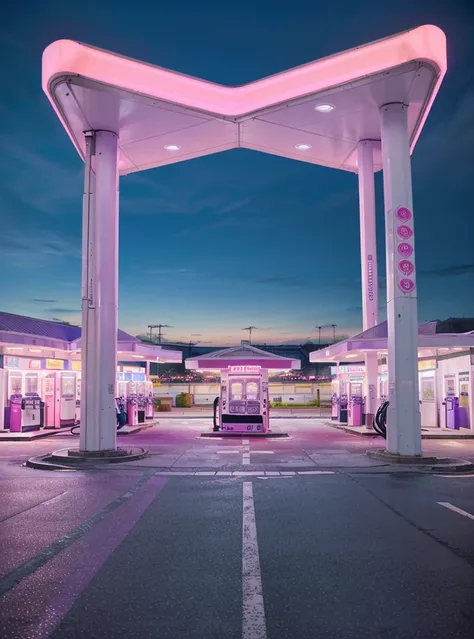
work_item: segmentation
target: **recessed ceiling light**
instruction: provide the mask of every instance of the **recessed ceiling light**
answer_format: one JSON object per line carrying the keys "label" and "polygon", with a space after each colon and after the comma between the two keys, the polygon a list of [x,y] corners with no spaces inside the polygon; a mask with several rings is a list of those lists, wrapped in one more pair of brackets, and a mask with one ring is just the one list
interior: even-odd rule
{"label": "recessed ceiling light", "polygon": [[181,147],[179,145],[173,144],[168,144],[170,145],[165,145],[165,150],[170,151],[176,151],[180,150]]}
{"label": "recessed ceiling light", "polygon": [[299,144],[295,145],[295,147],[297,150],[304,151],[311,149],[311,145],[307,144]]}
{"label": "recessed ceiling light", "polygon": [[331,104],[319,104],[315,106],[315,110],[321,113],[328,113],[334,110],[335,106]]}

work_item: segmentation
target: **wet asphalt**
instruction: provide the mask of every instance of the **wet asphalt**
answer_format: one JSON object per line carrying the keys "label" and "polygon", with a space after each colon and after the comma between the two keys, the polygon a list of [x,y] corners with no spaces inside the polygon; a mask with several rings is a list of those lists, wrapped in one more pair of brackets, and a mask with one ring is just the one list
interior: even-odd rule
{"label": "wet asphalt", "polygon": [[[242,453],[239,441],[239,453],[219,454],[214,448],[228,445],[219,441],[203,446],[194,429],[175,431],[163,442],[150,431],[146,437],[155,444],[154,456],[144,465],[74,473],[47,473],[23,468],[24,449],[12,448],[0,458],[2,489],[0,516],[0,626],[5,639],[52,637],[56,639],[136,637],[164,639],[193,638],[295,639],[314,638],[472,638],[474,625],[474,476],[455,477],[394,471],[362,463],[363,450],[344,434],[321,427],[314,431],[295,424],[288,426],[294,437],[282,451],[274,441],[264,444],[272,454],[249,454],[253,463],[242,467],[240,458],[222,460]],[[264,609],[250,635],[243,619],[254,600],[242,591],[246,573],[242,542],[243,488],[251,481],[256,530],[254,542],[259,562]],[[225,472],[225,468],[258,473],[254,475],[182,475],[178,472]],[[303,466],[334,473],[301,475]],[[439,504],[452,504],[459,512]],[[170,465],[180,459],[183,466]]]}

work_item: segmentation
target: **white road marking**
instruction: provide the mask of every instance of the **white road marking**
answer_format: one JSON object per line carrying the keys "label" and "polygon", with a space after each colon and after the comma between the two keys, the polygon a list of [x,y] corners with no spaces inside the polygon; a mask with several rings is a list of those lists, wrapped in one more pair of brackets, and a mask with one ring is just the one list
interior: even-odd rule
{"label": "white road marking", "polygon": [[447,478],[464,479],[470,479],[474,478],[474,474],[465,475],[461,475],[458,474],[454,475],[435,475],[443,478]]}
{"label": "white road marking", "polygon": [[217,450],[216,452],[219,454],[240,454],[241,451],[239,450]]}
{"label": "white road marking", "polygon": [[215,475],[215,471],[198,471],[194,473],[197,476],[213,476]]}
{"label": "white road marking", "polygon": [[236,476],[254,476],[263,475],[264,473],[263,469],[262,471],[234,471],[233,475]]}
{"label": "white road marking", "polygon": [[289,479],[294,477],[294,474],[293,476],[289,475],[283,475],[285,476],[279,475],[281,476],[260,476],[257,478],[262,480],[279,479]]}
{"label": "white road marking", "polygon": [[258,545],[252,482],[243,482],[243,511],[242,534],[242,582],[243,586],[242,639],[267,639],[267,634],[261,574]]}
{"label": "white road marking", "polygon": [[54,503],[60,499],[60,498],[68,493],[68,491],[66,491],[56,496],[41,503],[40,505],[48,505]]}
{"label": "white road marking", "polygon": [[245,465],[249,465],[250,463],[250,453],[243,453],[242,456],[242,464]]}
{"label": "white road marking", "polygon": [[322,471],[316,470],[314,471],[298,471],[298,475],[318,475],[335,474],[334,471]]}
{"label": "white road marking", "polygon": [[249,445],[250,441],[251,440],[245,439],[243,441],[242,439],[242,444],[245,445]]}
{"label": "white road marking", "polygon": [[437,502],[439,505],[444,507],[455,512],[472,520],[474,520],[474,515],[467,512],[453,505],[448,502]]}
{"label": "white road marking", "polygon": [[276,453],[274,452],[276,451],[258,450],[254,450],[253,452],[252,450],[252,454],[262,454],[267,455]]}

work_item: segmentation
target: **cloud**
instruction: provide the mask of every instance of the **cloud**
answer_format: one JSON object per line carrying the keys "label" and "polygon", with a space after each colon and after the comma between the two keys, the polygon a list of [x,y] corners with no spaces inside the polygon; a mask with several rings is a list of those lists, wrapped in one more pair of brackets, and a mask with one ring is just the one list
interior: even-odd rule
{"label": "cloud", "polygon": [[5,230],[0,236],[0,259],[3,257],[8,258],[9,263],[14,262],[16,267],[27,268],[37,268],[52,260],[65,257],[80,259],[82,250],[80,238],[58,234],[54,232],[32,229],[26,233],[21,227],[16,230]]}
{"label": "cloud", "polygon": [[30,300],[36,303],[56,303],[57,301],[58,300],[50,299],[33,298]]}
{"label": "cloud", "polygon": [[15,200],[35,211],[51,215],[58,215],[70,213],[71,207],[79,210],[81,206],[81,201],[83,174],[83,169],[71,169],[62,162],[49,160],[44,151],[37,153],[30,146],[22,145],[17,136],[9,135],[0,135],[0,144],[2,151],[0,158],[0,169],[5,179],[3,186],[4,190]]}
{"label": "cloud", "polygon": [[254,199],[254,197],[247,197],[242,199],[233,201],[214,211],[216,215],[222,215],[237,211],[243,208],[251,203]]}
{"label": "cloud", "polygon": [[281,276],[277,275],[263,278],[255,279],[254,281],[259,284],[265,284],[281,286],[301,287],[306,285],[300,278],[292,276]]}
{"label": "cloud", "polygon": [[154,275],[169,275],[190,274],[194,274],[195,272],[189,269],[183,268],[167,268],[169,269],[163,268],[165,269],[152,269],[148,271],[149,274]]}
{"label": "cloud", "polygon": [[474,263],[469,264],[459,265],[438,268],[426,270],[422,270],[421,273],[425,275],[431,276],[442,277],[455,277],[474,273]]}
{"label": "cloud", "polygon": [[82,310],[78,309],[73,309],[57,307],[53,307],[55,308],[48,308],[44,309],[46,313],[63,314],[80,314]]}

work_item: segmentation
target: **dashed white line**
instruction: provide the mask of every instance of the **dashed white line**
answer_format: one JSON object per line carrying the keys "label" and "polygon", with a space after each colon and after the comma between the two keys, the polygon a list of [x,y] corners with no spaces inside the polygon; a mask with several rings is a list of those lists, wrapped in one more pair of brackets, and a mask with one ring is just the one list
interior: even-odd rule
{"label": "dashed white line", "polygon": [[243,590],[242,629],[242,639],[266,639],[267,635],[262,583],[258,545],[252,482],[243,482],[243,511],[242,534],[242,586]]}
{"label": "dashed white line", "polygon": [[474,520],[474,515],[457,507],[452,504],[448,502],[437,502],[439,505],[444,507],[458,514],[468,518],[472,520]]}

